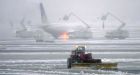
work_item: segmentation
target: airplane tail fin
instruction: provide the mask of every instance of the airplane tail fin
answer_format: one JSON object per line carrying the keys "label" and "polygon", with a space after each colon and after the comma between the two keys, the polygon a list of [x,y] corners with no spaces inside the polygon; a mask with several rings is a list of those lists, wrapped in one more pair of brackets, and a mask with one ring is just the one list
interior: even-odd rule
{"label": "airplane tail fin", "polygon": [[41,17],[42,23],[46,23],[47,22],[47,18],[46,15],[45,10],[42,3],[40,3],[40,7]]}

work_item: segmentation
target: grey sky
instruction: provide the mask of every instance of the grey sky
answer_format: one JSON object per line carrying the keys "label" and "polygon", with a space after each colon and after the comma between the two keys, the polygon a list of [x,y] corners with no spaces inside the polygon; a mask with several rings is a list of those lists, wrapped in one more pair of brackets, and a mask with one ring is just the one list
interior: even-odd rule
{"label": "grey sky", "polygon": [[11,29],[9,23],[9,21],[13,21],[16,24],[18,24],[24,16],[26,19],[27,20],[31,20],[33,24],[38,24],[40,23],[40,19],[39,4],[40,2],[44,2],[43,3],[45,7],[46,12],[50,22],[58,22],[58,19],[63,16],[63,15],[72,11],[76,13],[78,15],[85,20],[90,22],[94,22],[94,20],[107,12],[111,12],[118,16],[123,20],[130,24],[127,26],[131,26],[131,24],[139,25],[140,15],[139,16],[140,10],[140,0],[0,0],[0,26],[1,24],[0,32],[0,36],[5,36],[12,35],[8,33],[12,31],[13,30],[9,30]]}

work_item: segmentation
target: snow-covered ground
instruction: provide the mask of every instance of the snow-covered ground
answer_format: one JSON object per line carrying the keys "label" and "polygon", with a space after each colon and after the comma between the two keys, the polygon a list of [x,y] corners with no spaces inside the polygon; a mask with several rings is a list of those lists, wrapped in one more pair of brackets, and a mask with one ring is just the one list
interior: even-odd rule
{"label": "snow-covered ground", "polygon": [[[1,40],[0,43],[0,75],[140,75],[140,39],[136,39],[116,40],[89,40],[85,41],[77,40],[72,41],[72,40],[66,42],[58,40],[54,41],[56,42],[40,43],[36,43],[35,41],[31,40],[18,40],[15,39],[11,40]],[[103,62],[117,62],[118,64],[118,70],[107,70],[109,71],[103,70],[81,69],[67,69],[66,65],[67,67],[66,61],[70,54],[70,51],[75,48],[75,45],[86,45],[87,49],[87,52],[92,52],[93,56],[93,58],[101,58]]]}

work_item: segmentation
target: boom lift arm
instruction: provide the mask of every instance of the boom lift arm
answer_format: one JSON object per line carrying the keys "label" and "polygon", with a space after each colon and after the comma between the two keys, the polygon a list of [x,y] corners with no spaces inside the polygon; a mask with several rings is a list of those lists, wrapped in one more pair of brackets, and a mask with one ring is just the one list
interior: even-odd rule
{"label": "boom lift arm", "polygon": [[25,18],[23,18],[20,23],[24,31],[25,30],[26,32],[27,29],[24,23],[25,22]]}
{"label": "boom lift arm", "polygon": [[74,13],[72,12],[70,13],[69,14],[64,16],[63,19],[63,20],[67,20],[65,21],[69,20],[70,17],[73,16],[75,17],[80,21],[87,27],[85,28],[90,28],[89,24],[88,24],[78,16]]}
{"label": "boom lift arm", "polygon": [[126,25],[125,22],[124,22],[117,17],[111,13],[108,12],[106,15],[102,16],[101,20],[103,21],[103,29],[104,27],[104,22],[110,14],[110,16],[111,16],[120,22],[122,24],[116,29],[119,30],[120,30]]}

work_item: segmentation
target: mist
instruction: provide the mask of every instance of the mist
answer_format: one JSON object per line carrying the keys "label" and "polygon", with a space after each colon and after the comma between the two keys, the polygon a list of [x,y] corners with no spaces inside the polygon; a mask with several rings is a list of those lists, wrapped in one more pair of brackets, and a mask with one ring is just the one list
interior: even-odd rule
{"label": "mist", "polygon": [[[139,4],[140,2],[139,0],[117,0],[0,0],[0,26],[1,24],[0,31],[0,38],[10,38],[14,36],[14,32],[9,23],[11,21],[15,24],[14,28],[16,29],[20,29],[21,28],[19,23],[24,16],[26,19],[26,21],[31,21],[31,24],[34,25],[39,26],[41,23],[39,7],[39,3],[42,2],[44,5],[47,16],[48,19],[50,23],[63,23],[63,21],[61,21],[62,16],[63,16],[68,13],[73,12],[77,14],[79,16],[85,21],[89,23],[93,23],[95,24],[91,26],[96,29],[98,25],[97,25],[100,21],[100,17],[108,12],[110,12],[116,15],[128,25],[124,26],[127,28],[125,29],[130,29],[130,32],[132,32],[131,36],[136,36],[133,34],[138,34],[140,29],[137,28],[139,28],[139,24],[140,16],[139,17],[140,9],[139,10],[140,6]],[[68,23],[72,23],[79,22],[78,20],[73,17]],[[111,18],[110,20],[112,20]]]}

